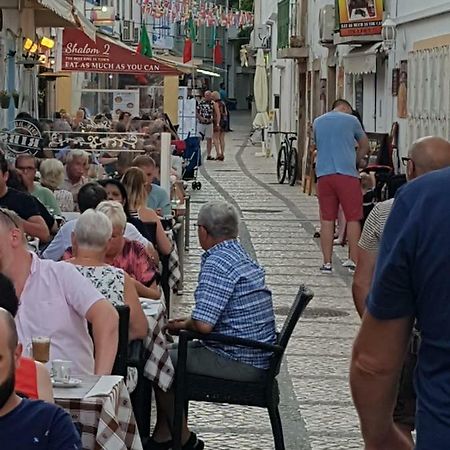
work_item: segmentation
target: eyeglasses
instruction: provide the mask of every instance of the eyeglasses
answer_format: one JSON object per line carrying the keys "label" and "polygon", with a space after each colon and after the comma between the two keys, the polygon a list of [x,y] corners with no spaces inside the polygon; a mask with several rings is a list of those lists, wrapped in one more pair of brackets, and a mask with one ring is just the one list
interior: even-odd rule
{"label": "eyeglasses", "polygon": [[409,160],[410,161],[413,163],[413,162],[412,158],[408,157],[402,157],[401,159],[404,166],[407,166]]}
{"label": "eyeglasses", "polygon": [[20,229],[20,227],[16,220],[9,210],[2,208],[0,208],[0,213],[7,217],[10,222],[15,226],[13,227]]}
{"label": "eyeglasses", "polygon": [[206,231],[206,227],[204,225],[197,223],[194,222],[193,225],[195,230],[196,230],[201,227],[205,229]]}

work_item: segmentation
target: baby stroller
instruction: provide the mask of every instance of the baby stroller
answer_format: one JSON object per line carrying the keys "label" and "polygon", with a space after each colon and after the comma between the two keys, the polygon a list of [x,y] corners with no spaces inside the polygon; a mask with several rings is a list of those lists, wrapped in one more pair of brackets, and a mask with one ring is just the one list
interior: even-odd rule
{"label": "baby stroller", "polygon": [[183,159],[183,174],[182,178],[186,181],[192,181],[192,190],[200,190],[202,186],[201,182],[197,180],[198,170],[202,163],[201,158],[201,151],[200,138],[188,136],[184,141],[186,146],[182,155]]}

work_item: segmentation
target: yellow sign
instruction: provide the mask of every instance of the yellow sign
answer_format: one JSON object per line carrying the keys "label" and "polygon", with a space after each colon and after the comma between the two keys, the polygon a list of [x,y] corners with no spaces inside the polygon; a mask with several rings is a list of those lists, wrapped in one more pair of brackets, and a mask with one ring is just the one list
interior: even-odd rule
{"label": "yellow sign", "polygon": [[383,0],[338,0],[339,10],[340,34],[342,36],[375,35],[381,34],[383,15]]}

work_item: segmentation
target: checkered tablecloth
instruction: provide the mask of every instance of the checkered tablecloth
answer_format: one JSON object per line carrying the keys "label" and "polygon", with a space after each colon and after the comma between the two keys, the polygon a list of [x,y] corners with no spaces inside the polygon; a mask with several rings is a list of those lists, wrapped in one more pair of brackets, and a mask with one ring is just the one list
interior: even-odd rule
{"label": "checkered tablecloth", "polygon": [[147,315],[147,319],[149,326],[149,331],[147,336],[144,340],[144,344],[148,357],[144,369],[144,375],[150,380],[157,383],[162,390],[166,391],[171,387],[174,377],[174,368],[168,350],[168,344],[164,330],[166,323],[166,311],[164,305],[160,303],[155,314]]}
{"label": "checkered tablecloth", "polygon": [[129,394],[124,382],[120,380],[112,389],[108,395],[91,397],[71,398],[58,398],[58,391],[55,391],[55,402],[70,414],[74,423],[81,430],[82,450],[143,450],[142,445],[135,419]]}
{"label": "checkered tablecloth", "polygon": [[173,244],[173,248],[169,256],[168,268],[169,270],[169,278],[168,280],[170,289],[174,289],[181,279],[180,263],[179,259],[179,255],[176,243],[172,231],[167,235]]}

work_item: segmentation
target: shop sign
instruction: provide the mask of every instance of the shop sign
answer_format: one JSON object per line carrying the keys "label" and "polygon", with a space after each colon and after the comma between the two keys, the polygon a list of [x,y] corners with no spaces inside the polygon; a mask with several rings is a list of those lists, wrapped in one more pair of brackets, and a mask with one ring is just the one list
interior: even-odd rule
{"label": "shop sign", "polygon": [[112,39],[103,39],[98,32],[95,41],[93,41],[79,29],[72,28],[64,29],[63,36],[62,61],[62,70],[81,72],[111,73],[132,74],[149,74],[176,75],[179,73],[175,69],[150,58],[137,53],[131,48],[126,48],[121,44],[114,43]]}
{"label": "shop sign", "polygon": [[13,122],[12,130],[0,132],[0,142],[5,149],[14,154],[25,154],[23,153],[35,154],[40,150],[42,137],[40,130],[36,125],[29,121],[20,119]]}
{"label": "shop sign", "polygon": [[351,36],[374,35],[381,35],[383,16],[383,0],[338,0],[339,12],[339,23],[340,35],[343,37]]}

